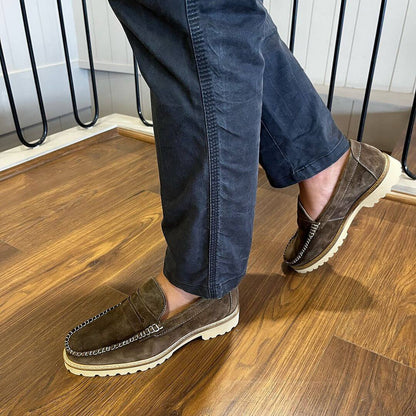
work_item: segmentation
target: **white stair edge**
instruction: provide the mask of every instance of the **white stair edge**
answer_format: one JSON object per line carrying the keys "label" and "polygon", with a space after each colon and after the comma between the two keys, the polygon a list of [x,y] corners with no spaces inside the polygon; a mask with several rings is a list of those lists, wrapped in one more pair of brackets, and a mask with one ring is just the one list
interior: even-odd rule
{"label": "white stair edge", "polygon": [[400,180],[392,189],[392,191],[407,195],[416,196],[416,180],[413,180],[410,178],[404,173],[402,173]]}
{"label": "white stair edge", "polygon": [[142,133],[149,135],[153,135],[153,128],[144,125],[138,117],[134,117],[118,114],[112,114],[101,118],[100,117],[94,126],[87,129],[77,126],[52,135],[48,136],[42,145],[32,148],[28,148],[24,145],[20,145],[10,149],[0,152],[0,171],[8,169],[42,156],[73,144],[87,139],[99,134],[118,127]]}

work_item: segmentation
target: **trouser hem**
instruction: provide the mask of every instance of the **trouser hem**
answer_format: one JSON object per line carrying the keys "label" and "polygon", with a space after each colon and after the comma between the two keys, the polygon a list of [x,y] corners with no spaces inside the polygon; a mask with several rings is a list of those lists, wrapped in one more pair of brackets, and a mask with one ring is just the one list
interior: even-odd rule
{"label": "trouser hem", "polygon": [[243,277],[245,276],[246,272],[243,273],[243,274],[235,278],[230,279],[224,282],[218,283],[214,285],[206,286],[192,285],[183,281],[179,281],[172,277],[167,273],[165,273],[165,277],[169,280],[170,283],[179,288],[189,293],[209,299],[218,299],[224,296],[232,290],[237,287]]}
{"label": "trouser hem", "polygon": [[271,186],[277,188],[282,188],[296,184],[312,177],[326,169],[342,157],[350,148],[349,140],[343,135],[342,135],[337,143],[330,152],[321,156],[304,166],[298,169],[291,174],[283,178],[279,178],[279,181],[274,181],[271,177],[269,180]]}

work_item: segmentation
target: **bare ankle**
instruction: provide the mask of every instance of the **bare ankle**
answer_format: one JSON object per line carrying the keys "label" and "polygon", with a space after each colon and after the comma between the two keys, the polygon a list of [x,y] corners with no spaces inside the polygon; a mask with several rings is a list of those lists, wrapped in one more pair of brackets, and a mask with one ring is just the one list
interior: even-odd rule
{"label": "bare ankle", "polygon": [[348,159],[349,155],[349,151],[348,151],[333,164],[316,175],[304,181],[299,183],[300,195],[299,193],[300,200],[304,208],[311,218],[314,220],[319,216],[329,201],[334,191],[339,178]]}
{"label": "bare ankle", "polygon": [[164,276],[163,272],[160,272],[156,279],[164,293],[167,302],[165,314],[162,316],[162,320],[165,320],[187,308],[189,305],[199,298],[199,296],[192,294],[181,289],[175,286]]}

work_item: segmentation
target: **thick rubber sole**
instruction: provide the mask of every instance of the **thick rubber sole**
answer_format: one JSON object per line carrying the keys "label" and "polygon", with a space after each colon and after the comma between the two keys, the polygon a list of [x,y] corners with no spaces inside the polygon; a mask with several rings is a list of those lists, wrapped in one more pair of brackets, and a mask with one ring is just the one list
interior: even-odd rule
{"label": "thick rubber sole", "polygon": [[155,367],[170,358],[174,352],[193,340],[200,337],[204,340],[207,340],[231,331],[238,323],[239,319],[239,310],[238,306],[234,312],[221,320],[193,331],[177,341],[168,348],[150,359],[126,363],[103,365],[86,365],[73,362],[67,354],[65,348],[63,353],[64,363],[67,370],[74,374],[89,377],[99,376],[103,377],[106,376],[125,375],[147,370]]}
{"label": "thick rubber sole", "polygon": [[343,243],[348,234],[348,230],[352,222],[360,210],[365,207],[372,207],[390,191],[394,185],[398,183],[402,172],[401,163],[388,155],[384,155],[387,159],[387,172],[382,176],[380,181],[375,183],[359,200],[357,205],[345,219],[337,234],[324,251],[315,259],[303,266],[291,266],[297,273],[307,273],[313,271],[327,262],[338,250]]}

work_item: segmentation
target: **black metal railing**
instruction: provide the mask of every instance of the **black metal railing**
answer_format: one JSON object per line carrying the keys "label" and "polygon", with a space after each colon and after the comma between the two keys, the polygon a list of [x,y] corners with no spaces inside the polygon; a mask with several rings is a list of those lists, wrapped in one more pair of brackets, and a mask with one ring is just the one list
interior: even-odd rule
{"label": "black metal railing", "polygon": [[86,128],[93,126],[99,118],[99,109],[98,98],[95,74],[94,64],[91,43],[87,8],[86,4],[86,0],[82,0],[83,15],[89,61],[94,104],[95,111],[94,116],[92,121],[88,123],[83,123],[80,119],[77,104],[74,84],[70,60],[68,44],[67,40],[61,0],[57,0],[58,13],[59,17],[62,38],[65,58],[72,102],[73,112],[75,119],[80,126]]}
{"label": "black metal railing", "polygon": [[[43,132],[41,138],[35,141],[29,141],[24,138],[15,102],[5,58],[0,38],[0,62],[16,132],[21,143],[28,147],[35,147],[43,143],[47,136],[48,130],[48,126],[36,64],[30,32],[25,4],[25,0],[19,0],[31,65],[43,128]],[[99,106],[94,64],[91,42],[87,5],[86,0],[81,0],[88,55],[94,106],[94,114],[91,122],[83,122],[80,118],[76,95],[76,90],[71,65],[63,12],[62,5],[62,0],[57,0],[57,7],[66,66],[72,104],[74,118],[78,125],[84,128],[88,128],[95,125],[99,117]],[[134,66],[136,97],[136,101],[138,114],[143,123],[148,126],[154,125],[145,119],[142,113],[140,100],[139,77],[137,69],[137,62],[134,57]]]}
{"label": "black metal railing", "polygon": [[140,98],[139,76],[138,67],[138,62],[135,56],[133,54],[134,75],[135,80],[136,100],[136,104],[137,110],[139,117],[143,123],[147,126],[153,126],[153,124],[145,119],[142,113]]}
{"label": "black metal railing", "polygon": [[33,48],[30,32],[24,0],[20,0],[21,11],[27,44],[31,65],[36,91],[43,128],[43,132],[41,136],[38,140],[30,142],[25,139],[21,128],[18,115],[12,90],[5,60],[0,38],[0,60],[3,74],[12,114],[16,130],[16,132],[21,143],[28,147],[34,147],[43,143],[47,136],[48,130],[48,126],[41,90],[37,69]]}
{"label": "black metal railing", "polygon": [[[387,4],[387,0],[381,0],[377,26],[372,52],[372,55],[367,80],[360,119],[359,127],[357,137],[357,141],[362,141],[371,91],[375,70],[385,14]],[[335,83],[344,21],[347,0],[341,0],[339,14],[337,32],[333,60],[327,103],[327,108],[331,111],[335,87]],[[408,168],[407,162],[415,119],[416,107],[416,91],[415,94],[409,120],[401,159],[403,171],[412,179],[416,179],[416,175]],[[298,4],[299,0],[293,0],[293,4],[291,20],[291,26],[289,47],[293,54],[294,50]]]}
{"label": "black metal railing", "polygon": [[[25,146],[32,147],[40,145],[45,140],[48,130],[47,122],[32,44],[25,5],[25,0],[20,0],[21,11],[34,81],[43,128],[42,136],[38,140],[29,142],[23,136],[15,103],[3,51],[0,39],[0,60],[11,110],[18,138]],[[72,103],[74,118],[79,125],[85,128],[93,126],[98,119],[99,115],[98,97],[90,35],[86,0],[82,0],[83,15],[87,46],[95,112],[92,121],[85,123],[80,120],[77,105],[74,82],[71,67],[61,0],[57,0],[57,4],[62,38]],[[381,0],[377,26],[362,107],[357,137],[357,141],[362,141],[372,86],[377,60],[378,53],[387,3],[387,0]],[[332,109],[339,55],[341,46],[344,18],[347,4],[347,0],[341,0],[339,12],[338,23],[327,104],[328,110]],[[416,180],[416,175],[407,167],[407,162],[415,120],[416,106],[416,91],[415,93],[402,153],[402,165],[404,172],[410,177]],[[143,115],[140,100],[139,76],[137,60],[135,56],[133,60],[137,111],[140,119],[146,126],[152,126],[152,123],[146,120]],[[295,43],[296,27],[299,0],[293,0],[292,8],[289,47],[293,53]]]}
{"label": "black metal railing", "polygon": [[409,120],[407,131],[405,139],[404,147],[403,149],[401,163],[402,161],[402,167],[405,173],[412,179],[416,180],[416,176],[409,168],[407,164],[407,160],[412,136],[413,129],[415,121],[416,109],[416,93],[415,93],[412,107]]}

